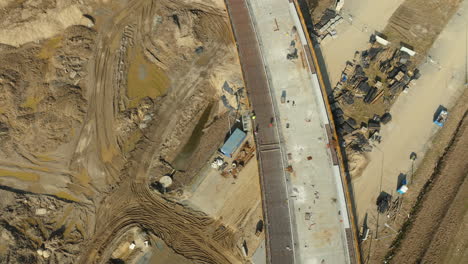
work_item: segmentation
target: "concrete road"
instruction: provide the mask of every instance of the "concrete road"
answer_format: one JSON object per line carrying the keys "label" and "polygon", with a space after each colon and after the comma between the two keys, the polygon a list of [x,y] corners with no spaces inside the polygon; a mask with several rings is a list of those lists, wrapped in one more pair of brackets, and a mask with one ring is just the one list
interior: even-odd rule
{"label": "concrete road", "polygon": [[[286,175],[290,191],[290,198],[293,205],[293,210],[296,239],[295,254],[298,263],[349,263],[349,258],[345,232],[347,217],[343,196],[338,191],[341,187],[341,181],[338,174],[334,174],[334,167],[330,152],[327,147],[328,141],[325,125],[328,121],[318,81],[313,78],[307,63],[307,55],[302,44],[307,44],[298,34],[293,32],[293,27],[300,28],[299,20],[294,19],[294,5],[290,6],[289,1],[276,1],[250,0],[250,10],[255,23],[255,27],[260,43],[269,83],[277,113],[277,121],[282,137],[282,148],[289,158],[286,162],[293,167],[294,173]],[[291,47],[292,40],[299,53],[298,59],[287,60],[288,51]],[[286,102],[281,104],[281,96],[286,93]]]}
{"label": "concrete road", "polygon": [[[256,122],[258,126],[257,141],[259,147],[267,228],[267,255],[269,263],[350,263],[348,245],[350,227],[339,169],[332,158],[326,128],[329,123],[317,76],[314,72],[311,57],[304,34],[293,4],[287,1],[275,1],[251,0],[247,2],[236,0],[228,0],[227,4],[235,33],[247,88],[257,117]],[[291,60],[286,59],[288,52],[298,50],[298,57]],[[291,165],[295,172],[284,174],[286,165]],[[280,97],[285,93],[288,102],[280,103]]]}

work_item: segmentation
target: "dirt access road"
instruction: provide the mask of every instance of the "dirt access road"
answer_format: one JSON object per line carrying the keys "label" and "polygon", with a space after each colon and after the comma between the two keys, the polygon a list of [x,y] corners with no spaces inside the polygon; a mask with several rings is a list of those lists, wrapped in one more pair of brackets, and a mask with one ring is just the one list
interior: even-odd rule
{"label": "dirt access road", "polygon": [[391,263],[462,263],[467,261],[467,238],[460,234],[466,234],[467,230],[465,219],[468,214],[466,203],[468,195],[468,180],[467,176],[468,164],[466,157],[466,151],[468,147],[468,126],[467,111],[460,124],[447,152],[438,163],[430,182],[425,188],[425,193],[415,210],[410,226],[403,230],[402,239],[395,242],[398,246],[386,256],[391,259]]}
{"label": "dirt access road", "polygon": [[[403,235],[407,233],[417,215],[418,210],[422,207],[416,204],[427,199],[421,193],[427,194],[429,189],[425,188],[433,185],[427,184],[429,180],[439,177],[441,166],[450,146],[455,143],[460,142],[455,140],[457,129],[461,126],[462,120],[468,109],[466,102],[468,98],[468,92],[466,89],[464,93],[460,98],[455,106],[451,108],[450,119],[444,124],[444,129],[437,133],[433,139],[433,143],[423,159],[421,158],[420,164],[414,174],[408,171],[407,179],[411,181],[410,190],[403,196],[394,195],[394,200],[399,199],[400,204],[395,211],[392,209],[388,212],[377,217],[377,213],[369,210],[366,221],[367,225],[370,229],[370,234],[367,240],[361,242],[362,255],[365,263],[370,263],[381,262],[386,255],[388,257],[395,254],[387,252],[393,248],[397,252],[400,248],[402,237],[397,237],[398,234]],[[441,230],[445,228],[446,224],[439,219],[438,225]],[[444,206],[449,207],[450,201],[445,200]],[[403,231],[396,233],[392,230],[399,230],[403,227]],[[463,214],[463,210],[459,210],[455,213]],[[461,219],[461,217],[452,217],[449,219]],[[453,238],[457,241],[463,241],[463,239]],[[457,222],[453,221],[447,227]]]}
{"label": "dirt access road", "polygon": [[[113,249],[113,242],[131,228],[137,226],[143,227],[159,236],[178,253],[201,263],[236,263],[239,258],[230,242],[233,234],[214,220],[205,215],[168,201],[157,195],[149,188],[147,172],[152,161],[154,153],[160,151],[163,139],[173,130],[176,110],[191,96],[195,89],[189,89],[188,85],[192,87],[202,84],[203,78],[200,71],[208,71],[222,58],[225,51],[222,46],[213,44],[211,60],[203,67],[193,67],[185,73],[185,77],[173,83],[156,115],[159,124],[169,125],[149,127],[148,137],[141,142],[140,147],[132,153],[132,162],[125,162],[125,158],[118,152],[119,148],[114,130],[115,108],[114,69],[115,59],[112,53],[121,37],[122,28],[134,17],[140,17],[135,28],[143,28],[157,9],[165,5],[189,10],[190,8],[213,14],[215,18],[213,23],[222,21],[223,17],[219,17],[215,9],[197,4],[189,5],[184,2],[138,1],[131,1],[112,17],[106,18],[97,40],[96,58],[89,83],[92,101],[90,103],[87,120],[81,135],[75,155],[76,165],[87,168],[95,181],[113,185],[120,182],[102,202],[97,205],[95,232],[83,254],[79,258],[78,263],[102,263],[108,260]],[[135,41],[139,41],[137,32]]]}

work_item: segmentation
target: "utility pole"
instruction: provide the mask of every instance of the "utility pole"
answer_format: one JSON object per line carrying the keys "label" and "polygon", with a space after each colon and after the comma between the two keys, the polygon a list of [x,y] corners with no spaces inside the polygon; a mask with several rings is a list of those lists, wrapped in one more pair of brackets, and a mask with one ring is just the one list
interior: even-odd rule
{"label": "utility pole", "polygon": [[229,110],[228,113],[228,122],[229,130],[229,134],[230,136],[232,132],[231,129],[231,124],[230,120],[231,110]]}
{"label": "utility pole", "polygon": [[413,182],[414,167],[414,163],[417,158],[417,154],[414,152],[413,151],[410,155],[410,160],[412,161],[411,170],[411,175],[410,182],[407,184],[412,184]]}
{"label": "utility pole", "polygon": [[464,84],[466,88],[468,85],[468,22],[465,22],[465,84]]}

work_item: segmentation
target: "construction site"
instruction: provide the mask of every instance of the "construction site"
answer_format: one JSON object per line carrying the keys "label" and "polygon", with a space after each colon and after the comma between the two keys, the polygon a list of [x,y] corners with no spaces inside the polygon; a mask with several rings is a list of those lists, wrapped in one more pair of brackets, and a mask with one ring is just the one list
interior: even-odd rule
{"label": "construction site", "polygon": [[311,11],[315,37],[320,46],[326,77],[329,83],[329,96],[335,124],[346,159],[346,165],[351,182],[363,263],[463,263],[467,261],[466,238],[461,238],[466,232],[466,210],[459,205],[468,192],[462,183],[466,181],[467,163],[456,158],[456,151],[465,148],[466,138],[463,134],[466,127],[467,78],[466,65],[467,52],[466,31],[466,1],[433,1],[429,3],[416,0],[403,0],[383,3],[364,1],[345,1],[344,5],[331,4],[325,9],[319,4]]}
{"label": "construction site", "polygon": [[397,0],[393,1],[347,0],[262,1],[258,0],[0,0],[0,212],[0,263],[136,263],[140,264],[237,263],[266,264],[318,263],[468,263],[467,198],[468,98],[467,43],[468,2],[460,0]]}
{"label": "construction site", "polygon": [[[223,1],[100,1],[46,0],[10,1],[0,1],[1,25],[0,36],[0,138],[0,204],[2,212],[0,219],[0,263],[246,263],[263,237],[262,215],[258,173],[251,127],[243,127],[240,120],[249,118],[250,111],[228,15]],[[248,137],[227,157],[218,151],[230,134],[229,127],[240,129]],[[211,189],[202,191],[204,178],[233,194],[231,198]],[[217,156],[226,158],[222,169],[213,169],[210,165]],[[196,201],[203,196],[210,201],[220,200],[220,206]]]}

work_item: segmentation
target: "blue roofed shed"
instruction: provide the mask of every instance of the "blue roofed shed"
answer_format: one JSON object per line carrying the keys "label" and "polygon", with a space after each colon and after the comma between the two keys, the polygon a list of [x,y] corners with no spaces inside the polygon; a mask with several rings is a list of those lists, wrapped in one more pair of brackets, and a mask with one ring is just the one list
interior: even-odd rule
{"label": "blue roofed shed", "polygon": [[221,148],[220,151],[222,153],[228,157],[231,157],[232,153],[234,153],[238,147],[239,147],[246,137],[246,133],[237,128],[235,130]]}

